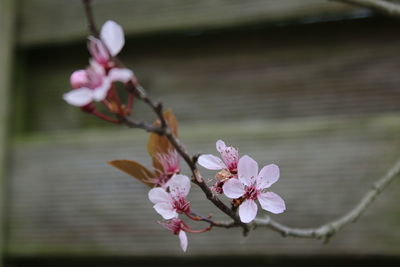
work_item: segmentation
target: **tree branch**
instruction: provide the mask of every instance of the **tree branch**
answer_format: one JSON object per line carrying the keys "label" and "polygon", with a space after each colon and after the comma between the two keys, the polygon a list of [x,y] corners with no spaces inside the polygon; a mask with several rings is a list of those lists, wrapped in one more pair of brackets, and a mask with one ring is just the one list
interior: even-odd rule
{"label": "tree branch", "polygon": [[[327,240],[338,231],[350,222],[354,222],[358,217],[362,215],[375,199],[400,173],[400,160],[383,176],[374,183],[372,187],[355,207],[343,216],[333,221],[316,228],[303,229],[299,228],[291,228],[273,220],[268,216],[263,219],[256,218],[253,223],[247,224],[241,222],[235,211],[230,208],[221,201],[211,190],[205,182],[196,166],[197,156],[191,157],[177,138],[173,134],[163,114],[163,107],[161,103],[152,101],[147,95],[145,90],[138,83],[130,81],[126,86],[127,90],[135,94],[138,98],[149,106],[157,116],[161,122],[161,126],[156,126],[140,121],[133,120],[126,116],[118,116],[120,122],[132,128],[140,128],[149,132],[153,132],[166,137],[184,160],[191,170],[193,177],[193,182],[199,186],[211,202],[224,213],[230,217],[234,221],[224,222],[216,222],[202,216],[201,221],[209,222],[211,226],[226,228],[242,227],[245,235],[249,232],[250,227],[264,227],[269,228],[285,236],[321,239]],[[347,3],[373,8],[387,13],[393,15],[400,15],[400,5],[395,4],[387,1],[375,0],[332,0],[335,1]],[[95,25],[90,4],[91,0],[82,0],[85,6],[86,15],[88,20],[89,29],[94,36],[98,36],[98,31]],[[119,62],[117,58],[114,59]]]}
{"label": "tree branch", "polygon": [[399,16],[400,14],[400,4],[398,4],[384,0],[329,0],[332,1],[341,2],[353,5],[370,8],[379,12],[382,12],[392,16]]}
{"label": "tree branch", "polygon": [[323,239],[327,240],[338,231],[342,229],[346,225],[351,222],[355,222],[367,209],[375,199],[395,178],[399,176],[400,170],[400,161],[399,159],[387,173],[372,184],[371,188],[354,208],[341,217],[331,222],[325,224],[317,228],[307,229],[291,228],[275,221],[268,217],[264,219],[256,219],[253,225],[256,227],[266,227],[280,233],[284,236],[288,236],[306,238],[310,238]]}

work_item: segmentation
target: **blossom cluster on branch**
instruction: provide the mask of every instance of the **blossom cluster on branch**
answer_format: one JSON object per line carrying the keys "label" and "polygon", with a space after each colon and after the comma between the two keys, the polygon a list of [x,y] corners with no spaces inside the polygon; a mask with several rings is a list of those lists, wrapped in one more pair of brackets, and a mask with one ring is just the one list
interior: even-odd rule
{"label": "blossom cluster on branch", "polygon": [[[91,56],[88,68],[73,72],[70,78],[72,90],[63,95],[64,100],[71,105],[79,107],[84,111],[108,122],[125,125],[131,128],[140,128],[150,133],[147,148],[152,161],[152,168],[148,168],[137,162],[130,160],[114,160],[109,162],[110,165],[134,177],[149,187],[148,197],[155,210],[164,220],[158,223],[179,237],[181,248],[186,251],[188,244],[187,233],[204,233],[216,227],[230,228],[241,227],[244,235],[256,227],[266,227],[285,236],[321,239],[327,240],[334,234],[347,224],[354,221],[366,210],[376,197],[400,172],[400,160],[390,168],[387,173],[377,180],[357,205],[342,217],[315,228],[291,228],[273,220],[268,216],[264,218],[256,218],[258,211],[257,200],[263,210],[278,215],[286,210],[285,202],[279,195],[268,190],[272,185],[278,181],[280,174],[279,166],[272,164],[266,165],[259,171],[258,163],[248,155],[240,156],[237,148],[227,145],[221,140],[216,141],[216,148],[221,157],[209,154],[190,156],[178,137],[178,121],[170,109],[164,111],[162,103],[152,101],[131,70],[124,67],[117,56],[125,44],[123,28],[114,21],[107,21],[98,34],[90,7],[91,0],[83,0],[89,25],[92,34],[88,39],[88,49]],[[230,221],[216,221],[210,216],[204,216],[196,212],[187,198],[192,184],[198,185],[210,202],[231,219]],[[154,122],[150,122],[134,120],[128,116],[132,113],[134,101],[142,101],[153,111],[157,118]],[[216,171],[212,185],[207,184],[198,169],[197,164],[207,169]],[[181,173],[181,161],[185,162],[191,171],[191,178]],[[208,227],[193,229],[187,221],[207,223]],[[121,85],[127,96],[125,100],[121,96]],[[227,205],[220,197],[225,196],[229,201]]]}

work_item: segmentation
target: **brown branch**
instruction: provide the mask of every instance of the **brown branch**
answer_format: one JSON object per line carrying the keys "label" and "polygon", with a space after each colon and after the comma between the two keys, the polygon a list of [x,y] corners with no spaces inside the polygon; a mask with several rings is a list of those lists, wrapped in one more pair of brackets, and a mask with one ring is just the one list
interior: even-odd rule
{"label": "brown branch", "polygon": [[[356,221],[367,209],[371,205],[375,199],[400,173],[400,159],[387,171],[387,173],[372,184],[371,188],[364,196],[354,208],[341,217],[333,221],[327,223],[319,227],[313,228],[292,228],[276,221],[267,216],[263,219],[257,217],[252,224],[253,228],[262,227],[270,228],[270,229],[279,233],[284,237],[288,236],[302,238],[322,239],[326,241],[345,226],[350,223]],[[238,225],[231,221],[227,222],[221,221],[223,222],[214,222],[213,226],[227,228],[237,227]]]}
{"label": "brown branch", "polygon": [[[241,222],[239,217],[235,213],[235,212],[226,205],[213,193],[209,187],[205,182],[196,166],[196,157],[191,157],[187,152],[184,147],[180,142],[173,134],[164,116],[163,111],[163,107],[161,103],[156,103],[149,98],[146,93],[145,89],[139,85],[136,85],[130,82],[127,86],[129,91],[134,91],[138,98],[148,105],[156,114],[160,121],[161,122],[160,131],[158,134],[163,135],[169,140],[172,145],[183,159],[189,167],[192,173],[193,177],[193,182],[199,186],[209,200],[218,208],[224,213],[233,219],[234,225],[241,226],[245,235],[249,232],[249,228],[247,224]],[[130,121],[126,117],[123,122]]]}
{"label": "brown branch", "polygon": [[400,14],[400,4],[398,4],[384,0],[331,0],[329,1],[333,1],[345,3],[362,7],[370,8],[379,12],[385,13],[392,16],[399,16]]}
{"label": "brown branch", "polygon": [[92,0],[82,0],[84,7],[87,20],[87,22],[89,30],[93,36],[97,38],[99,37],[99,33],[96,27],[92,10],[91,5]]}
{"label": "brown branch", "polygon": [[[163,114],[163,107],[161,103],[152,101],[147,95],[143,87],[136,83],[131,82],[126,85],[127,90],[135,95],[150,107],[160,120],[162,126],[156,126],[140,121],[135,121],[126,116],[119,116],[120,122],[132,128],[140,128],[149,132],[153,132],[166,137],[185,161],[191,170],[193,177],[193,182],[199,186],[211,202],[224,213],[233,219],[233,221],[227,222],[217,222],[207,218],[203,217],[199,220],[207,222],[212,226],[225,228],[242,227],[245,235],[249,232],[250,226],[255,227],[267,227],[285,236],[321,239],[327,240],[338,231],[350,222],[354,222],[371,204],[375,199],[400,173],[400,160],[382,177],[373,184],[371,190],[367,192],[358,204],[351,210],[343,216],[333,221],[316,228],[303,229],[299,228],[291,228],[273,220],[268,216],[263,219],[255,219],[253,223],[249,224],[242,223],[234,210],[225,205],[211,190],[205,182],[196,166],[197,156],[191,157],[177,138],[173,134]],[[373,8],[394,15],[400,15],[400,5],[394,4],[387,1],[375,0],[332,0]],[[82,0],[85,6],[86,14],[90,30],[93,35],[98,36],[98,32],[95,25],[90,5],[91,0]],[[115,60],[119,62],[117,58]]]}
{"label": "brown branch", "polygon": [[256,219],[254,223],[254,227],[266,227],[278,232],[285,236],[322,239],[328,240],[333,235],[340,230],[346,225],[357,220],[367,209],[379,194],[400,174],[400,159],[387,171],[388,172],[372,184],[371,188],[364,196],[356,206],[343,216],[331,222],[325,224],[317,228],[309,229],[305,229],[291,228],[275,221],[268,217],[264,219]]}

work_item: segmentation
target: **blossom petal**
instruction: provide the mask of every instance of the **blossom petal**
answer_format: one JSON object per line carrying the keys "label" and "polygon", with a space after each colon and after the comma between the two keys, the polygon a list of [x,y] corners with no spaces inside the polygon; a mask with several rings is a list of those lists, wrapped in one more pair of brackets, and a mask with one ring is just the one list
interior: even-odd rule
{"label": "blossom petal", "polygon": [[186,252],[188,244],[188,241],[187,236],[185,232],[181,230],[178,235],[180,240],[180,245],[183,251]]}
{"label": "blossom petal", "polygon": [[168,182],[167,185],[170,189],[170,194],[174,196],[178,196],[185,197],[187,196],[190,190],[191,185],[190,180],[187,176],[178,174],[174,174]]}
{"label": "blossom petal", "polygon": [[258,165],[256,161],[247,155],[245,155],[239,159],[238,168],[238,177],[242,182],[244,184],[248,186],[250,186],[254,184],[257,176],[258,174]]}
{"label": "blossom petal", "polygon": [[261,170],[257,178],[257,188],[259,189],[263,189],[268,188],[277,181],[278,181],[280,175],[280,171],[278,166],[274,164],[269,164],[271,165],[264,166]]}
{"label": "blossom petal", "polygon": [[165,202],[168,203],[172,200],[171,199],[169,195],[165,190],[165,189],[158,187],[159,188],[154,188],[149,191],[148,195],[149,199],[153,204],[161,203]]}
{"label": "blossom petal", "polygon": [[75,89],[63,95],[63,98],[68,104],[81,107],[86,105],[92,102],[93,100],[93,91],[88,88],[84,88]]}
{"label": "blossom petal", "polygon": [[106,77],[104,77],[102,83],[96,88],[95,88],[93,92],[94,100],[99,101],[101,101],[105,99],[109,90],[111,87],[111,81]]}
{"label": "blossom petal", "polygon": [[242,222],[244,223],[248,223],[254,220],[255,216],[256,218],[258,208],[257,205],[254,200],[248,199],[247,198],[239,207],[239,216]]}
{"label": "blossom petal", "polygon": [[235,178],[232,178],[230,179],[224,183],[223,188],[223,193],[228,197],[232,199],[235,199],[240,197],[245,194],[244,186],[242,183],[242,182]]}
{"label": "blossom petal", "polygon": [[102,64],[106,64],[109,59],[109,52],[102,41],[94,37],[90,36],[89,39],[88,49],[93,58],[99,63]]}
{"label": "blossom petal", "polygon": [[132,79],[134,74],[133,73],[132,71],[126,68],[114,68],[112,69],[111,69],[108,75],[111,81],[117,81],[125,83]]}
{"label": "blossom petal", "polygon": [[153,206],[156,211],[166,220],[178,217],[178,215],[176,211],[173,206],[169,203],[162,202],[164,203],[158,203]]}
{"label": "blossom petal", "polygon": [[221,152],[224,151],[226,147],[226,145],[224,141],[220,140],[219,139],[216,143],[216,148],[219,153],[223,153]]}
{"label": "blossom petal", "polygon": [[70,77],[70,83],[72,87],[72,88],[76,89],[84,87],[87,87],[89,83],[87,74],[86,70],[77,70],[72,73]]}
{"label": "blossom petal", "polygon": [[115,22],[108,20],[102,27],[100,35],[102,41],[104,42],[108,49],[111,55],[114,56],[118,54],[121,50],[125,43],[124,34],[123,30],[121,26]]}
{"label": "blossom petal", "polygon": [[261,193],[258,199],[261,205],[262,209],[263,209],[272,213],[277,214],[284,212],[286,208],[284,200],[278,195],[275,193],[271,192],[267,192],[265,193]]}
{"label": "blossom petal", "polygon": [[198,159],[198,163],[205,168],[211,170],[219,170],[225,168],[226,168],[226,166],[221,159],[213,155],[209,154],[205,155],[201,155]]}

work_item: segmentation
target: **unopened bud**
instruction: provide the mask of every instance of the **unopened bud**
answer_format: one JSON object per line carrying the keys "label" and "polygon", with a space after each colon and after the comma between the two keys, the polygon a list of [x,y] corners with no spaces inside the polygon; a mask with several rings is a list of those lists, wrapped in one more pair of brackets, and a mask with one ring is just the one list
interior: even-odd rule
{"label": "unopened bud", "polygon": [[77,70],[71,74],[70,81],[71,86],[75,89],[87,86],[88,82],[88,79],[86,70]]}

